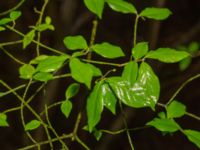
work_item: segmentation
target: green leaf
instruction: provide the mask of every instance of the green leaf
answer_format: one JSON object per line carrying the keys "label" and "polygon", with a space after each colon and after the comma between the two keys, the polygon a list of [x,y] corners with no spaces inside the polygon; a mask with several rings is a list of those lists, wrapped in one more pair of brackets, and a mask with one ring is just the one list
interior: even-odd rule
{"label": "green leaf", "polygon": [[199,149],[200,147],[200,132],[198,131],[187,129],[189,130],[184,130],[184,133],[191,142],[195,144]]}
{"label": "green leaf", "polygon": [[31,59],[30,64],[37,64],[45,59],[49,57],[50,56],[45,55],[42,55],[38,56],[32,60]]}
{"label": "green leaf", "polygon": [[46,16],[45,21],[45,23],[50,25],[52,21],[51,18],[52,17]]}
{"label": "green leaf", "polygon": [[26,65],[21,66],[19,69],[20,78],[24,79],[28,79],[32,78],[33,74],[35,73],[35,69],[32,65],[28,64],[24,64]]}
{"label": "green leaf", "polygon": [[93,77],[93,73],[92,69],[88,66],[89,65],[82,62],[78,59],[77,58],[73,58],[70,60],[70,64],[69,64],[72,76],[73,79],[81,83],[83,83],[90,89],[92,77]]}
{"label": "green leaf", "polygon": [[65,37],[63,41],[66,47],[71,50],[85,49],[89,48],[88,47],[87,43],[83,36],[77,35],[79,36],[69,36]]}
{"label": "green leaf", "polygon": [[94,127],[95,127],[100,120],[101,118],[101,114],[103,110],[103,100],[102,96],[101,89],[102,82],[98,82],[94,87],[87,100],[87,105],[86,107],[88,120],[88,124],[89,132],[92,132]]}
{"label": "green leaf", "polygon": [[190,56],[189,53],[182,51],[176,51],[175,49],[167,48],[160,48],[154,51],[151,51],[144,57],[149,58],[159,60],[159,61],[167,63],[173,63],[178,62],[189,56]]}
{"label": "green leaf", "polygon": [[179,67],[181,71],[183,71],[187,69],[191,63],[192,62],[192,58],[190,57],[188,57],[184,59],[179,62]]}
{"label": "green leaf", "polygon": [[115,58],[116,58],[120,57],[125,56],[121,48],[117,46],[104,42],[105,43],[100,44],[96,44],[93,46],[92,47],[92,48],[95,52],[103,57],[108,58],[112,58],[110,59]]}
{"label": "green leaf", "polygon": [[12,20],[11,18],[2,18],[0,21],[0,25],[4,25],[13,21]]}
{"label": "green leaf", "polygon": [[159,113],[158,114],[159,118],[164,119],[166,118],[166,116],[165,112],[161,112]]}
{"label": "green leaf", "polygon": [[4,31],[6,29],[4,27],[0,26],[0,31]]}
{"label": "green leaf", "polygon": [[200,46],[200,44],[196,42],[191,42],[188,47],[188,52],[192,54],[197,52],[199,50]]}
{"label": "green leaf", "polygon": [[33,79],[38,80],[36,81],[46,82],[52,79],[53,79],[53,75],[51,73],[45,72],[38,72],[40,73],[36,73],[33,77]]}
{"label": "green leaf", "polygon": [[66,55],[62,55],[58,56],[49,56],[45,59],[39,62],[38,67],[37,65],[36,71],[41,72],[52,72],[58,70],[69,57]]}
{"label": "green leaf", "polygon": [[40,32],[47,30],[53,30],[51,31],[55,30],[54,26],[53,25],[45,24],[40,24],[34,28],[36,29],[36,30]]}
{"label": "green leaf", "polygon": [[109,84],[114,92],[118,98],[120,100],[125,104],[129,106],[137,108],[146,107],[151,107],[153,110],[155,106],[159,96],[160,90],[160,86],[159,81],[157,77],[154,73],[150,66],[147,63],[143,62],[140,66],[138,76],[138,78],[134,85],[132,87],[129,81],[125,80],[121,77],[115,77],[109,78],[106,80]]}
{"label": "green leaf", "polygon": [[121,12],[126,14],[127,13],[132,13],[136,14],[137,13],[136,9],[131,3],[121,0],[106,0],[106,1],[111,9],[115,10],[113,11]]}
{"label": "green leaf", "polygon": [[130,62],[125,66],[123,71],[122,74],[122,78],[130,82],[131,86],[134,84],[137,78],[138,72],[138,66],[137,62],[132,61]]}
{"label": "green leaf", "polygon": [[96,129],[93,131],[93,134],[95,137],[98,142],[102,136],[102,132]]}
{"label": "green leaf", "polygon": [[102,15],[104,7],[104,2],[105,4],[104,0],[84,0],[84,2],[86,6],[89,10],[95,14],[101,19],[102,17]]}
{"label": "green leaf", "polygon": [[114,114],[116,114],[116,108],[117,98],[116,98],[114,93],[113,92],[110,88],[108,84],[107,83],[103,83],[101,87],[101,92],[103,100],[103,102],[104,106],[108,109]]}
{"label": "green leaf", "polygon": [[63,101],[60,108],[62,113],[67,117],[65,118],[68,118],[72,109],[73,106],[71,102],[72,101],[66,100],[64,101]]}
{"label": "green leaf", "polygon": [[132,54],[135,59],[139,59],[146,55],[146,53],[147,53],[149,48],[148,47],[148,43],[146,42],[139,42],[141,43],[137,43],[136,45],[132,50]]}
{"label": "green leaf", "polygon": [[21,15],[21,12],[19,11],[13,11],[10,13],[10,17],[13,21],[14,20],[18,19]]}
{"label": "green leaf", "polygon": [[2,113],[0,113],[0,127],[8,127],[9,125],[7,121],[7,117],[6,114]]}
{"label": "green leaf", "polygon": [[168,105],[166,111],[167,109],[167,117],[170,118],[178,118],[182,116],[186,113],[186,106],[183,104],[177,101],[173,101]]}
{"label": "green leaf", "polygon": [[35,30],[32,30],[26,34],[23,39],[23,49],[24,49],[31,43],[35,36]]}
{"label": "green leaf", "polygon": [[93,72],[93,76],[102,76],[102,73],[100,69],[93,65],[88,63],[87,65],[90,67]]}
{"label": "green leaf", "polygon": [[75,96],[78,92],[80,88],[80,84],[76,83],[72,83],[67,89],[65,93],[65,95],[66,99],[70,99]]}
{"label": "green leaf", "polygon": [[172,119],[167,119],[163,118],[163,119],[158,118],[154,118],[153,120],[147,123],[147,125],[153,126],[154,127],[158,130],[164,132],[175,132],[180,129],[180,126]]}
{"label": "green leaf", "polygon": [[169,9],[165,8],[157,8],[151,7],[153,8],[145,8],[140,14],[140,16],[152,19],[159,20],[163,20],[168,18],[172,13]]}
{"label": "green leaf", "polygon": [[33,120],[29,122],[25,125],[25,131],[30,131],[38,128],[41,124],[41,122],[37,120]]}

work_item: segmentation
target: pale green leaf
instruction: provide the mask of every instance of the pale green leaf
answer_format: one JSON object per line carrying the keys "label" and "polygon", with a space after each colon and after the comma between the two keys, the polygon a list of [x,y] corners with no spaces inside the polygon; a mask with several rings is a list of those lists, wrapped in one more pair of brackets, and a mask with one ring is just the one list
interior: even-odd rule
{"label": "pale green leaf", "polygon": [[45,23],[50,25],[52,21],[51,18],[52,17],[46,16],[45,21]]}
{"label": "pale green leaf", "polygon": [[131,3],[121,0],[106,0],[106,1],[111,9],[115,10],[113,11],[121,12],[126,14],[127,13],[132,13],[136,14],[137,13],[136,9]]}
{"label": "pale green leaf", "polygon": [[13,11],[10,13],[10,17],[13,21],[14,20],[18,19],[21,15],[21,12],[19,11]]}
{"label": "pale green leaf", "polygon": [[148,51],[148,43],[146,42],[139,42],[141,43],[137,43],[135,47],[133,47],[132,52],[132,54],[135,59],[139,59],[146,55],[146,54]]}
{"label": "pale green leaf", "polygon": [[30,61],[30,64],[37,64],[45,59],[49,57],[50,56],[45,55],[41,55],[39,56],[38,56]]}
{"label": "pale green leaf", "polygon": [[154,127],[158,130],[164,132],[172,132],[170,133],[178,131],[180,128],[180,127],[173,119],[169,119],[163,118],[164,119],[158,118],[154,118],[153,120],[147,123],[147,125],[153,126]]}
{"label": "pale green leaf", "polygon": [[3,18],[1,19],[0,20],[0,25],[4,25],[13,21],[12,20],[11,18]]}
{"label": "pale green leaf", "polygon": [[189,130],[184,130],[184,132],[183,132],[191,142],[195,144],[199,149],[200,147],[200,132],[198,131],[187,129]]}
{"label": "pale green leaf", "polygon": [[92,76],[93,78],[93,73],[92,69],[88,66],[88,64],[82,62],[78,59],[77,58],[73,58],[70,60],[70,64],[69,64],[71,72],[72,78],[77,81],[81,83],[84,83],[89,89],[91,85]]}
{"label": "pale green leaf", "polygon": [[186,113],[186,106],[183,104],[177,101],[173,101],[168,105],[166,111],[167,109],[167,117],[170,118],[178,118],[182,116]]}
{"label": "pale green leaf", "polygon": [[104,10],[104,5],[105,1],[103,0],[84,0],[84,2],[86,6],[89,10],[95,14],[101,19],[102,18],[103,8]]}
{"label": "pale green leaf", "polygon": [[71,102],[72,101],[66,100],[64,101],[63,101],[60,108],[62,113],[67,117],[65,118],[68,118],[72,109],[73,106]]}
{"label": "pale green leaf", "polygon": [[25,125],[25,131],[30,131],[38,128],[41,124],[41,122],[37,120],[33,120],[29,122]]}
{"label": "pale green leaf", "polygon": [[87,104],[86,106],[88,121],[87,120],[88,124],[89,132],[92,132],[94,127],[95,127],[100,120],[101,118],[101,114],[103,110],[103,100],[101,92],[101,88],[102,82],[98,82],[94,87],[87,100]]}
{"label": "pale green leaf", "polygon": [[146,8],[143,10],[142,11],[140,14],[140,16],[152,19],[159,20],[163,20],[168,18],[172,13],[169,9],[165,8],[157,8],[151,7],[153,8]]}
{"label": "pale green leaf", "polygon": [[24,79],[28,79],[32,78],[33,74],[35,73],[35,69],[32,65],[28,64],[24,64],[26,65],[21,66],[19,69],[20,78]]}
{"label": "pale green leaf", "polygon": [[76,83],[72,83],[67,89],[65,93],[65,95],[66,99],[70,99],[75,96],[78,92],[80,88],[80,84]]}
{"label": "pale green leaf", "polygon": [[0,31],[4,31],[6,29],[4,27],[0,26]]}
{"label": "pale green leaf", "polygon": [[0,113],[0,127],[8,127],[9,125],[7,121],[7,117],[6,114],[2,113]]}
{"label": "pale green leaf", "polygon": [[96,45],[92,46],[92,48],[94,51],[95,52],[103,57],[107,58],[111,58],[111,59],[120,57],[125,56],[121,48],[117,46],[104,42],[105,43],[98,44],[94,44]]}
{"label": "pale green leaf", "polygon": [[58,70],[69,57],[66,55],[62,55],[58,56],[48,56],[46,59],[39,61],[38,66],[37,65],[36,71],[43,72],[52,72]]}
{"label": "pale green leaf", "polygon": [[40,73],[36,73],[33,77],[33,79],[38,80],[36,81],[46,82],[52,79],[53,79],[53,75],[51,73],[45,72],[38,72]]}
{"label": "pale green leaf", "polygon": [[154,51],[150,51],[149,53],[146,53],[148,54],[144,57],[149,58],[159,60],[159,61],[167,63],[175,63],[180,61],[189,56],[190,56],[190,54],[186,52],[182,51],[178,51],[174,49],[168,48],[160,48]]}
{"label": "pale green leaf", "polygon": [[26,34],[23,39],[23,49],[24,49],[31,43],[35,36],[35,30],[32,30]]}
{"label": "pale green leaf", "polygon": [[83,36],[77,35],[79,36],[69,36],[65,37],[63,41],[66,47],[67,48],[71,50],[73,50],[86,49],[88,46],[86,41]]}

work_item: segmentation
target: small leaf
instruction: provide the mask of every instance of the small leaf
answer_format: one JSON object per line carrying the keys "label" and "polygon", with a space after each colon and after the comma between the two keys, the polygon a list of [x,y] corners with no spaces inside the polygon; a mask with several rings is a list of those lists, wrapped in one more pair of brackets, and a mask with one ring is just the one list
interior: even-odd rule
{"label": "small leaf", "polygon": [[23,39],[23,49],[24,49],[31,43],[35,36],[35,30],[32,30],[26,34]]}
{"label": "small leaf", "polygon": [[104,2],[105,4],[104,0],[84,0],[84,2],[86,6],[89,10],[95,14],[101,19],[102,17],[102,15],[104,7]]}
{"label": "small leaf", "polygon": [[71,102],[72,101],[66,100],[62,102],[61,107],[62,108],[60,108],[62,113],[67,117],[65,118],[68,118],[72,109],[73,106]]}
{"label": "small leaf", "polygon": [[146,124],[154,127],[158,130],[164,132],[174,132],[180,129],[180,126],[172,119],[164,119],[156,118],[151,121]]}
{"label": "small leaf", "polygon": [[12,20],[11,18],[2,18],[4,19],[0,19],[0,25],[4,25],[13,21]]}
{"label": "small leaf", "polygon": [[166,116],[165,112],[161,112],[159,113],[158,114],[159,118],[164,119],[166,118]]}
{"label": "small leaf", "polygon": [[65,95],[66,99],[70,99],[75,96],[78,92],[80,88],[80,84],[76,83],[72,83],[67,89],[65,93]]}
{"label": "small leaf", "polygon": [[47,30],[55,30],[54,26],[53,25],[45,24],[40,24],[34,28],[36,29],[36,30],[40,32]]}
{"label": "small leaf", "polygon": [[149,48],[148,47],[148,43],[146,42],[139,42],[141,43],[137,43],[136,45],[132,50],[132,54],[135,59],[139,59],[146,55],[146,53],[147,53]]}
{"label": "small leaf", "polygon": [[190,65],[192,61],[192,58],[190,57],[188,57],[184,59],[179,62],[179,67],[181,71],[183,71],[187,69]]}
{"label": "small leaf", "polygon": [[40,73],[36,73],[33,77],[33,79],[38,80],[36,81],[46,82],[52,79],[53,79],[53,75],[51,73],[45,72],[38,72]]}
{"label": "small leaf", "polygon": [[38,128],[41,124],[41,122],[37,120],[33,120],[29,122],[25,125],[25,131],[30,131]]}
{"label": "small leaf", "polygon": [[108,2],[109,7],[115,11],[125,13],[125,14],[128,13],[132,13],[136,14],[137,12],[135,8],[131,3],[121,0],[106,0],[107,4]]}
{"label": "small leaf", "polygon": [[32,60],[31,59],[30,64],[37,64],[45,59],[49,57],[50,56],[45,55],[42,55],[38,56]]}
{"label": "small leaf", "polygon": [[116,108],[117,98],[116,98],[114,93],[113,92],[110,88],[108,84],[109,83],[103,83],[101,87],[101,92],[103,100],[103,102],[104,106],[108,109],[114,114],[116,114]]}
{"label": "small leaf", "polygon": [[170,118],[178,118],[182,116],[186,113],[186,106],[181,103],[177,101],[172,101],[169,105],[168,107],[167,105],[167,117]]}
{"label": "small leaf", "polygon": [[102,132],[96,129],[93,131],[93,134],[95,137],[98,142],[102,136]]}
{"label": "small leaf", "polygon": [[71,72],[72,78],[77,81],[81,83],[83,83],[90,89],[92,77],[93,77],[93,73],[92,69],[88,66],[89,65],[82,62],[78,59],[76,58],[74,58],[70,60],[70,64],[69,64]]}
{"label": "small leaf", "polygon": [[137,62],[132,61],[130,62],[125,66],[123,71],[122,74],[122,78],[130,82],[131,86],[134,84],[137,78],[138,72],[138,66]]}
{"label": "small leaf", "polygon": [[189,130],[184,130],[184,132],[183,132],[191,142],[195,144],[199,149],[200,147],[200,132],[198,131],[187,129]]}
{"label": "small leaf", "polygon": [[100,69],[93,65],[88,63],[87,65],[90,67],[93,72],[93,76],[102,76],[102,73]]}
{"label": "small leaf", "polygon": [[10,13],[10,17],[13,21],[14,20],[18,19],[21,15],[21,12],[19,11],[13,11]]}
{"label": "small leaf", "polygon": [[63,41],[66,47],[67,48],[71,50],[76,50],[89,48],[88,47],[87,43],[83,36],[79,36],[81,35],[77,36],[69,36],[65,37]]}
{"label": "small leaf", "polygon": [[59,56],[49,56],[45,59],[40,61],[36,69],[36,71],[43,72],[52,72],[58,70],[69,57],[66,55],[61,55]]}
{"label": "small leaf", "polygon": [[177,51],[173,49],[169,48],[160,48],[154,51],[150,51],[149,53],[146,53],[148,54],[144,57],[149,58],[159,60],[159,61],[167,63],[175,63],[180,61],[189,56],[190,56],[189,53],[182,51]]}
{"label": "small leaf", "polygon": [[199,49],[200,48],[200,44],[196,42],[191,42],[188,47],[188,52],[192,54],[196,53]]}
{"label": "small leaf", "polygon": [[35,73],[35,69],[32,65],[28,64],[24,64],[26,65],[21,66],[19,69],[20,78],[24,79],[28,79],[32,78],[33,74]]}
{"label": "small leaf", "polygon": [[6,29],[4,27],[0,26],[0,31],[4,31]]}
{"label": "small leaf", "polygon": [[115,58],[116,58],[120,57],[125,56],[121,48],[117,46],[104,42],[105,43],[99,44],[95,44],[92,48],[95,52],[103,57],[108,58],[112,58],[110,59]]}
{"label": "small leaf", "polygon": [[0,113],[0,127],[8,127],[9,125],[7,121],[7,117],[6,114],[2,113]]}
{"label": "small leaf", "polygon": [[98,82],[94,87],[87,100],[86,111],[87,109],[88,124],[89,132],[92,132],[94,127],[95,127],[100,120],[101,118],[101,114],[103,110],[103,100],[101,92],[101,88],[102,82]]}
{"label": "small leaf", "polygon": [[50,25],[52,20],[51,21],[51,17],[47,16],[45,19],[45,23]]}
{"label": "small leaf", "polygon": [[152,19],[159,20],[163,20],[168,18],[172,13],[169,9],[165,8],[157,8],[151,7],[153,8],[145,8],[140,14],[140,16]]}

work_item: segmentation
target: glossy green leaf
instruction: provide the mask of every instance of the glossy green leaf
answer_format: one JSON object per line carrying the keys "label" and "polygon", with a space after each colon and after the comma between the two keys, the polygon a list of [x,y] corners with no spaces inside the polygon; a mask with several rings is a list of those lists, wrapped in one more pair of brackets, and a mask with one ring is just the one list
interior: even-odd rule
{"label": "glossy green leaf", "polygon": [[175,132],[179,130],[180,128],[180,126],[172,119],[166,119],[154,118],[153,120],[147,123],[147,125],[149,125],[154,127],[158,130],[164,132]]}
{"label": "glossy green leaf", "polygon": [[66,55],[62,55],[58,56],[49,56],[45,59],[39,62],[38,67],[37,65],[36,71],[43,72],[52,72],[58,70],[69,57]]}
{"label": "glossy green leaf", "polygon": [[101,92],[103,100],[103,102],[104,106],[108,109],[114,114],[116,114],[116,109],[117,97],[116,99],[115,95],[107,83],[103,83],[101,87]]}
{"label": "glossy green leaf", "polygon": [[66,100],[64,101],[63,101],[60,108],[62,113],[67,117],[65,118],[68,118],[72,109],[73,106],[71,102],[72,101]]}
{"label": "glossy green leaf", "polygon": [[30,131],[38,128],[41,124],[41,122],[37,120],[33,120],[29,122],[25,125],[25,131]]}
{"label": "glossy green leaf", "polygon": [[102,73],[100,69],[93,65],[88,63],[87,65],[90,67],[93,72],[93,76],[102,76]]}
{"label": "glossy green leaf", "polygon": [[105,43],[99,44],[95,44],[92,48],[95,52],[103,57],[108,58],[112,58],[110,59],[115,58],[116,58],[125,56],[121,48],[117,46],[104,42]]}
{"label": "glossy green leaf", "polygon": [[10,17],[13,21],[14,20],[18,19],[21,15],[21,12],[19,11],[13,11],[10,13]]}
{"label": "glossy green leaf", "polygon": [[0,113],[0,127],[8,127],[9,125],[7,121],[7,117],[6,114]]}
{"label": "glossy green leaf", "polygon": [[163,20],[168,18],[172,13],[169,9],[165,8],[157,8],[151,7],[153,8],[146,8],[143,10],[142,11],[140,14],[140,16],[152,19],[159,20]]}
{"label": "glossy green leaf", "polygon": [[115,11],[125,13],[125,14],[128,13],[132,13],[136,14],[137,12],[135,8],[131,3],[121,0],[106,0],[107,4],[108,2],[109,7]]}
{"label": "glossy green leaf", "polygon": [[187,129],[189,130],[184,130],[184,132],[183,132],[191,142],[195,144],[199,149],[200,147],[200,132],[198,131]]}
{"label": "glossy green leaf", "polygon": [[98,82],[94,87],[87,100],[87,105],[86,107],[88,120],[88,124],[89,132],[92,132],[94,127],[95,127],[100,120],[101,118],[101,114],[103,110],[103,100],[102,96],[101,89],[102,82]]}
{"label": "glossy green leaf", "polygon": [[182,116],[186,113],[186,106],[183,104],[177,101],[172,101],[167,107],[167,117],[170,118],[178,118]]}
{"label": "glossy green leaf", "polygon": [[71,50],[73,50],[86,49],[88,46],[86,41],[83,36],[77,35],[79,36],[69,36],[65,37],[63,41],[66,47],[67,48]]}
{"label": "glossy green leaf", "polygon": [[33,79],[38,80],[36,81],[46,82],[52,79],[53,79],[53,75],[51,73],[45,72],[38,72],[40,73],[36,73],[33,77]]}
{"label": "glossy green leaf", "polygon": [[3,18],[1,19],[0,20],[0,25],[4,25],[13,21],[12,20],[11,18]]}
{"label": "glossy green leaf", "polygon": [[84,0],[84,2],[86,6],[89,10],[95,14],[101,19],[102,17],[102,15],[104,7],[104,2],[105,4],[104,0]]}
{"label": "glossy green leaf", "polygon": [[23,49],[24,49],[31,43],[35,36],[35,30],[32,30],[26,34],[23,39]]}
{"label": "glossy green leaf", "polygon": [[79,91],[80,87],[80,84],[76,83],[72,83],[67,89],[65,93],[65,95],[66,99],[70,99],[76,95]]}
{"label": "glossy green leaf", "polygon": [[21,66],[19,69],[20,78],[24,79],[28,79],[32,78],[33,74],[35,73],[35,69],[32,65],[28,64],[24,64],[26,65]]}
{"label": "glossy green leaf", "polygon": [[123,71],[122,74],[122,78],[130,82],[130,83],[132,87],[135,82],[137,78],[138,72],[138,66],[137,62],[132,61],[130,62],[125,66]]}
{"label": "glossy green leaf", "polygon": [[192,61],[192,58],[190,57],[188,57],[184,59],[179,62],[179,67],[181,71],[183,71],[187,69],[190,65]]}
{"label": "glossy green leaf", "polygon": [[91,85],[92,76],[93,78],[93,73],[92,69],[88,66],[88,64],[82,62],[78,59],[76,58],[74,58],[70,60],[70,64],[69,64],[71,72],[72,78],[77,81],[81,83],[84,83],[89,89]]}
{"label": "glossy green leaf", "polygon": [[30,61],[30,64],[37,64],[45,59],[49,57],[50,56],[45,55],[41,55],[39,56],[38,56]]}
{"label": "glossy green leaf", "polygon": [[116,77],[108,78],[106,81],[108,82],[112,89],[115,93],[119,100],[120,100],[125,104],[129,106],[138,108],[143,107],[151,107],[153,110],[155,106],[159,96],[160,90],[159,80],[158,79],[151,68],[147,63],[143,62],[140,66],[139,70],[138,77],[137,81],[135,82],[133,86],[131,86],[130,82],[120,77]]}
{"label": "glossy green leaf", "polygon": [[4,27],[0,26],[0,31],[4,31],[6,29]]}
{"label": "glossy green leaf", "polygon": [[147,53],[149,48],[148,47],[148,43],[146,42],[139,42],[141,43],[137,43],[135,47],[133,47],[132,52],[132,54],[135,59],[139,59],[146,55],[146,53]]}
{"label": "glossy green leaf", "polygon": [[169,48],[160,48],[154,51],[151,51],[144,57],[149,58],[159,60],[159,61],[167,63],[173,63],[178,62],[189,56],[190,56],[189,53],[182,51],[177,51],[173,49]]}

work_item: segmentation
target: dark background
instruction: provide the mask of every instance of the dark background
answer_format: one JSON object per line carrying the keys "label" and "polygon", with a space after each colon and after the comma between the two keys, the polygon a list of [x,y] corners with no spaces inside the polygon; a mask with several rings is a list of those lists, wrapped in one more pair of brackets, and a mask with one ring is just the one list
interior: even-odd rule
{"label": "dark background", "polygon": [[[149,41],[151,49],[155,49],[159,47],[171,47],[175,48],[181,45],[187,45],[193,41],[200,42],[200,0],[153,0],[149,1],[145,0],[130,0],[139,11],[148,6],[163,7],[167,7],[174,13],[167,21],[160,22],[149,20],[144,21],[140,20],[138,31],[138,41]],[[92,20],[96,17],[88,11],[84,5],[82,0],[50,0],[46,10],[45,14],[51,16],[53,24],[56,30],[53,32],[47,31],[42,34],[42,43],[61,50],[66,51],[62,42],[63,38],[68,35],[73,35],[82,34],[89,42],[92,25]],[[130,54],[130,50],[132,46],[133,28],[135,16],[122,14],[112,11],[107,5],[104,11],[103,18],[99,23],[96,42],[101,42],[106,41],[121,46],[126,54]],[[186,150],[193,150],[197,149],[194,145],[187,140],[185,136],[178,132],[171,135],[164,135],[152,128],[131,132],[132,139],[136,150],[175,150],[179,149]],[[184,71],[180,71],[177,64],[162,64],[154,61],[150,62],[153,66],[154,70],[159,76],[161,83],[161,91],[160,102],[165,103],[180,85],[191,76],[200,73],[200,61],[199,57],[195,57],[188,69]],[[0,128],[0,149],[5,150],[14,150],[23,145],[27,142],[20,121],[18,112],[8,114],[8,119],[10,124],[10,128]],[[109,150],[113,149],[126,150],[130,149],[127,138],[125,133],[118,135],[110,135],[104,134],[101,140],[98,143],[93,136],[84,131],[80,130],[79,134],[82,140],[86,142],[92,150]],[[66,133],[71,132],[78,112],[82,107],[88,94],[82,86],[81,91],[82,95],[76,96],[73,102],[74,106],[71,116],[67,121],[58,108],[53,109],[51,113],[51,120],[54,126],[60,135],[64,132]],[[66,79],[52,81],[45,86],[47,92],[44,99],[41,92],[32,104],[35,109],[39,111],[43,108],[44,100],[52,103],[64,99],[64,91],[72,80]],[[197,79],[185,87],[176,99],[187,105],[187,110],[190,112],[200,116],[200,79]],[[21,66],[17,64],[0,50],[0,79],[6,81],[10,86],[15,87],[25,82],[18,77],[18,68]],[[40,9],[44,1],[29,0],[23,4],[20,8],[23,14],[17,22],[16,28],[26,34],[29,30],[28,26],[34,25],[37,20],[38,15],[34,13],[34,7]],[[136,109],[125,107],[129,128],[133,128],[142,126],[156,116],[156,113],[164,109],[158,107],[157,112],[152,112],[149,108],[141,109]],[[123,123],[119,110],[116,117],[106,110],[105,110],[98,128],[117,130],[123,128]],[[36,56],[34,45],[30,45],[27,50],[23,50],[21,45],[5,47],[7,50],[21,60],[27,62]],[[183,128],[188,128],[200,130],[200,122],[188,117],[184,117],[177,120]],[[15,97],[11,96],[7,96],[0,99],[0,111],[13,107],[19,104]],[[0,32],[0,42],[17,40],[21,37],[10,31]],[[0,13],[17,4],[12,0],[4,0],[0,2]],[[83,149],[77,143],[68,141],[69,147],[73,150],[78,150]],[[37,139],[44,139],[43,132],[40,130],[33,133]],[[81,123],[81,127],[86,124],[86,116],[84,115]],[[26,111],[26,120],[30,120],[32,116]],[[103,72],[113,67],[103,67]],[[5,91],[4,87],[0,86],[0,91]],[[43,49],[42,53],[51,54]],[[119,60],[113,61],[120,63],[125,60]],[[32,87],[33,92],[38,85]],[[68,67],[62,71],[64,72],[68,71]],[[96,56],[93,57],[102,60]],[[45,147],[41,149],[49,149]],[[121,71],[120,69],[117,74]]]}

